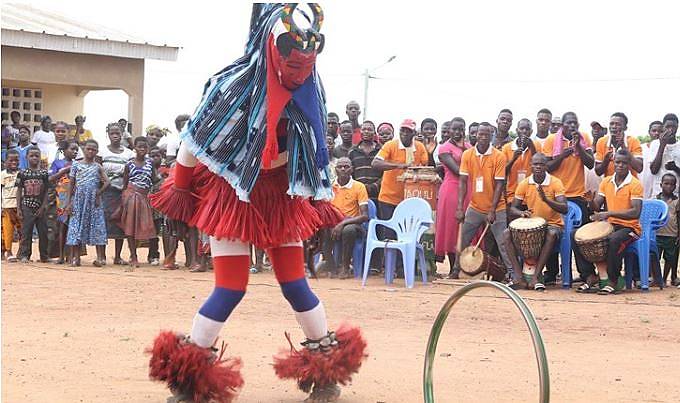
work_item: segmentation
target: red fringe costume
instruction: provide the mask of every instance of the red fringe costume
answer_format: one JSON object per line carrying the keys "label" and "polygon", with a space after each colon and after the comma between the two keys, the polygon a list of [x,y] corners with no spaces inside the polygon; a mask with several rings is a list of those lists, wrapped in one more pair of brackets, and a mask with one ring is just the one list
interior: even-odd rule
{"label": "red fringe costume", "polygon": [[225,179],[210,172],[205,165],[199,164],[195,169],[189,186],[194,191],[176,190],[174,174],[170,176],[164,183],[160,191],[152,196],[152,202],[155,208],[174,219],[186,222],[191,226],[195,226],[202,232],[220,239],[234,239],[249,243],[261,249],[265,249],[293,241],[308,239],[321,228],[331,228],[344,219],[343,215],[328,201],[310,201],[309,199],[287,195],[288,181],[285,166],[268,170],[262,170],[250,196],[250,203],[239,200],[233,188]]}
{"label": "red fringe costume", "polygon": [[[224,348],[217,356],[214,346],[222,326],[245,294],[249,270],[249,244],[267,250],[284,297],[290,304],[307,339],[299,351],[294,348],[287,334],[290,347],[274,357],[274,369],[279,378],[295,380],[302,391],[311,393],[308,402],[334,402],[340,394],[338,385],[347,385],[366,357],[366,343],[359,329],[344,325],[334,332],[328,330],[324,307],[310,288],[304,273],[301,241],[308,239],[321,228],[334,226],[345,217],[327,200],[312,200],[304,195],[314,194],[317,199],[333,197],[328,176],[328,153],[325,147],[325,111],[323,89],[314,68],[316,55],[323,47],[323,37],[318,33],[323,16],[318,4],[309,4],[314,20],[310,29],[301,31],[292,19],[296,4],[254,4],[254,20],[245,56],[213,77],[206,87],[203,101],[188,124],[173,172],[151,198],[152,206],[171,219],[185,222],[210,236],[216,287],[195,316],[190,336],[164,331],[159,334],[150,349],[149,375],[152,380],[164,382],[180,401],[207,402],[231,402],[244,383],[240,373],[241,361],[237,358],[223,358]],[[272,168],[273,163],[284,150],[291,159],[285,165]],[[238,74],[251,80],[252,86],[227,78]],[[262,111],[261,90],[266,89],[266,111]],[[265,68],[266,74],[254,74]],[[259,170],[245,169],[260,166]]]}

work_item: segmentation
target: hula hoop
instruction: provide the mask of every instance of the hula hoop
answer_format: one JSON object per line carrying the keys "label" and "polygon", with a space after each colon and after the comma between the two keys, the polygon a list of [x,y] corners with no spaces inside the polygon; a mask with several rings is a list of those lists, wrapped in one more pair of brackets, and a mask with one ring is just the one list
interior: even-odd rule
{"label": "hula hoop", "polygon": [[434,361],[438,340],[442,329],[450,312],[459,299],[474,289],[487,287],[496,289],[501,291],[512,300],[521,313],[531,335],[539,371],[539,382],[540,388],[539,403],[549,403],[550,397],[549,372],[547,358],[540,331],[533,314],[520,296],[512,289],[499,283],[487,281],[476,281],[465,286],[455,292],[442,307],[432,327],[427,346],[423,376],[424,403],[435,403],[432,378]]}

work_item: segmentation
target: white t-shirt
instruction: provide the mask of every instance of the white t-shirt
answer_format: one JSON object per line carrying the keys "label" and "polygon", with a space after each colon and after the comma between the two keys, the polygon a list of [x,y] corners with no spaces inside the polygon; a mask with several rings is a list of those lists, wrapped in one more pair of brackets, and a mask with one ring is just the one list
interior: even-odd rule
{"label": "white t-shirt", "polygon": [[46,132],[41,129],[33,133],[31,140],[31,142],[37,145],[41,152],[41,158],[48,158],[50,153],[52,150],[51,146],[56,146],[56,142],[54,133],[50,131]]}
{"label": "white t-shirt", "polygon": [[[677,179],[678,175],[674,172],[665,169],[665,165],[670,161],[674,161],[676,166],[680,167],[680,143],[676,143],[672,144],[667,144],[663,152],[660,168],[656,175],[649,173],[651,180],[648,180],[652,187],[648,186],[649,190],[644,189],[644,194],[645,198],[652,198],[661,192],[661,180],[664,174],[669,172],[674,174]],[[648,161],[643,162],[645,165],[650,164],[656,156],[660,146],[660,142],[658,139],[651,142],[648,152]],[[643,145],[643,153],[645,147]],[[678,193],[676,188],[676,194]]]}
{"label": "white t-shirt", "polygon": [[111,182],[111,186],[117,189],[122,189],[123,183],[123,175],[126,163],[132,158],[134,158],[135,154],[132,150],[124,147],[122,153],[114,153],[109,150],[108,145],[100,148],[98,154],[102,159],[102,164],[104,171]]}

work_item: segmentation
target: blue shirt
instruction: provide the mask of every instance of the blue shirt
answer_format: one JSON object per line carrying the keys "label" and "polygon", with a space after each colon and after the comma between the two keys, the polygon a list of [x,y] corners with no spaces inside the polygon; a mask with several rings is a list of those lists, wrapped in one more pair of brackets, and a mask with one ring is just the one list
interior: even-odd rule
{"label": "blue shirt", "polygon": [[19,154],[19,167],[18,165],[19,170],[29,169],[28,168],[27,153],[27,149],[33,145],[29,144],[25,147],[23,147],[19,145],[15,147]]}

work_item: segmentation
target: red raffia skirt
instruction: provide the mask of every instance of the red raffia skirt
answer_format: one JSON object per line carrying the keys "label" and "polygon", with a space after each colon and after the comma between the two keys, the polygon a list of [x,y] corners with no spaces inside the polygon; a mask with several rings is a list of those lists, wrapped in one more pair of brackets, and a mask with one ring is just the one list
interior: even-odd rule
{"label": "red raffia skirt", "polygon": [[[258,248],[264,249],[278,246],[286,243],[307,240],[321,228],[333,227],[345,218],[329,201],[312,201],[307,198],[289,196],[287,192],[289,184],[285,166],[269,170],[262,170],[250,195],[250,203],[239,200],[232,186],[223,178],[209,171],[205,165],[199,163],[194,170],[192,180],[192,190],[198,199],[193,213],[172,211],[172,207],[188,205],[180,202],[172,203],[172,195],[167,192],[178,192],[173,188],[174,177],[167,178],[159,192],[153,195],[154,206],[168,216],[185,221],[191,226],[195,226],[202,232],[219,239],[237,240],[254,245]],[[185,197],[177,194],[178,198]]]}
{"label": "red raffia skirt", "polygon": [[122,195],[120,210],[120,217],[118,223],[127,237],[131,237],[136,240],[146,240],[157,237],[157,235],[153,219],[153,209],[150,204],[148,196],[149,190],[139,189],[130,183]]}

